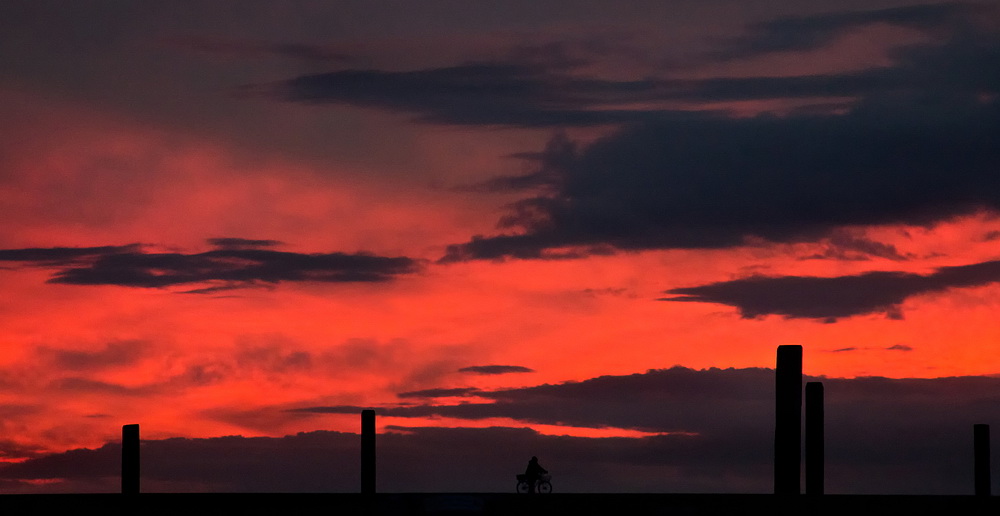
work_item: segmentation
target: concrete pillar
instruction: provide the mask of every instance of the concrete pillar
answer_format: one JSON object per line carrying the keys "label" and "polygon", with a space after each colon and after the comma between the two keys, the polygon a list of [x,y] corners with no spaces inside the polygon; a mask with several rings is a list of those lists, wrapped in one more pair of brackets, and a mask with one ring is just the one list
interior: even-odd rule
{"label": "concrete pillar", "polygon": [[361,416],[362,435],[361,436],[361,492],[364,494],[375,494],[375,489],[376,467],[375,414],[375,410],[363,410]]}
{"label": "concrete pillar", "polygon": [[802,347],[798,345],[782,345],[777,348],[776,382],[776,413],[774,459],[774,494],[800,494],[801,430],[802,376]]}
{"label": "concrete pillar", "polygon": [[824,495],[824,464],[825,460],[824,439],[824,390],[822,382],[807,382],[805,386],[805,494],[814,495]]}
{"label": "concrete pillar", "polygon": [[124,494],[138,494],[140,491],[140,449],[139,424],[128,424],[122,426],[122,455],[121,478],[121,492]]}
{"label": "concrete pillar", "polygon": [[989,425],[985,424],[974,424],[974,474],[975,495],[980,496],[991,496],[991,491],[990,442],[989,429]]}

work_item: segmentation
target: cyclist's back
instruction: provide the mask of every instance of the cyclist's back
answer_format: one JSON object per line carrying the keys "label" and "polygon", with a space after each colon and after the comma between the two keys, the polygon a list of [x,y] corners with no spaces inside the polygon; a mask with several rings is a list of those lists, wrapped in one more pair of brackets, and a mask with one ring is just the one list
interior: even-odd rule
{"label": "cyclist's back", "polygon": [[534,484],[540,477],[549,472],[539,465],[537,457],[533,456],[529,461],[525,472],[525,476],[528,483],[532,490],[534,489]]}

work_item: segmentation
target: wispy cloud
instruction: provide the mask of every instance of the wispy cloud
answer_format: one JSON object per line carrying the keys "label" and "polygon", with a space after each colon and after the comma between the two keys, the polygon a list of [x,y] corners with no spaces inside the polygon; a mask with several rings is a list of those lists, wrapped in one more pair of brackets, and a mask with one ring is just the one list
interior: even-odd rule
{"label": "wispy cloud", "polygon": [[873,240],[859,234],[854,234],[845,230],[836,230],[831,233],[830,237],[821,242],[822,251],[811,255],[802,257],[803,260],[816,259],[831,259],[836,260],[859,261],[881,258],[896,261],[904,261],[916,258],[912,253],[901,253],[894,245]]}
{"label": "wispy cloud", "polygon": [[545,65],[515,64],[507,62],[476,62],[446,67],[410,71],[346,70],[303,76],[279,83],[246,85],[236,93],[241,96],[254,96],[302,103],[355,105],[415,114],[419,121],[441,124],[534,127],[557,126],[585,126],[656,120],[691,118],[685,112],[666,109],[630,109],[627,104],[669,99],[672,95],[664,94],[664,82],[656,80],[638,80],[626,81],[576,76]]}
{"label": "wispy cloud", "polygon": [[263,239],[249,239],[233,237],[219,237],[206,240],[210,245],[225,249],[263,248],[269,248],[279,246],[283,243],[277,240]]}
{"label": "wispy cloud", "polygon": [[974,4],[955,2],[943,3],[916,5],[871,10],[841,11],[805,16],[788,16],[755,24],[747,28],[746,33],[727,42],[722,50],[718,50],[710,55],[715,58],[726,60],[744,58],[768,53],[813,50],[821,48],[849,31],[878,24],[890,25],[918,30],[928,33],[952,32],[981,9]]}
{"label": "wispy cloud", "polygon": [[59,264],[118,253],[126,253],[139,252],[141,247],[138,243],[121,246],[75,247],[29,248],[0,250],[0,261],[37,263],[42,264]]}
{"label": "wispy cloud", "polygon": [[103,348],[92,350],[63,349],[44,346],[38,347],[35,352],[46,367],[51,367],[59,370],[80,371],[93,370],[132,365],[149,354],[147,342],[132,340],[130,341],[117,341],[104,344]]}
{"label": "wispy cloud", "polygon": [[[815,99],[820,105],[832,98],[864,99],[877,97],[937,93],[949,95],[997,92],[996,78],[987,71],[997,68],[995,31],[986,23],[976,22],[983,11],[992,12],[985,6],[950,3],[884,9],[834,12],[818,15],[780,18],[750,26],[744,35],[734,39],[710,55],[716,60],[729,60],[776,52],[810,50],[824,46],[837,37],[860,27],[885,24],[915,29],[935,36],[930,42],[894,50],[894,65],[840,73],[790,76],[720,76],[695,79],[654,74],[639,80],[622,80],[589,75],[579,68],[587,61],[569,58],[563,45],[533,51],[534,58],[480,60],[449,66],[402,71],[354,69],[307,75],[273,83],[247,85],[239,92],[287,101],[353,105],[413,114],[423,122],[464,125],[549,126],[579,126],[630,123],[662,123],[715,115],[690,113],[693,106],[708,102],[771,99]],[[672,106],[686,102],[687,115]]]}
{"label": "wispy cloud", "polygon": [[180,285],[210,284],[206,288],[188,292],[213,292],[220,289],[257,286],[287,282],[378,282],[417,272],[420,268],[420,261],[406,257],[386,257],[363,253],[295,253],[266,249],[281,243],[273,240],[251,240],[235,238],[217,238],[210,241],[217,249],[199,253],[163,252],[148,252],[138,245],[79,248],[41,248],[0,250],[0,260],[57,269],[49,283],[81,285],[113,285],[147,288],[159,288]]}
{"label": "wispy cloud", "polygon": [[925,275],[910,273],[883,271],[870,272],[857,275],[833,277],[770,276],[756,276],[692,287],[675,288],[665,292],[674,296],[660,299],[666,301],[718,303],[736,307],[743,318],[753,318],[771,314],[794,318],[809,318],[830,321],[839,318],[872,313],[881,313],[893,318],[901,317],[899,306],[910,297],[955,288],[977,287],[1000,282],[1000,261],[990,261],[969,265],[938,268],[935,272]]}
{"label": "wispy cloud", "polygon": [[397,396],[401,398],[428,398],[451,397],[464,397],[474,395],[479,392],[479,388],[469,387],[462,388],[436,388],[404,392],[398,393]]}
{"label": "wispy cloud", "polygon": [[534,372],[534,370],[523,366],[509,365],[485,365],[481,366],[470,366],[459,369],[459,372],[466,373],[471,373],[483,375],[494,375],[514,373],[527,373]]}

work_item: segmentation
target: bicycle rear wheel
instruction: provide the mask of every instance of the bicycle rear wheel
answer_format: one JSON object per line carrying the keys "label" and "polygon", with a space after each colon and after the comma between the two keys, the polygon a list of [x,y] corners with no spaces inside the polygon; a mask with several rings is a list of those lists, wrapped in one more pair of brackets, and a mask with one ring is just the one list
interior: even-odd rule
{"label": "bicycle rear wheel", "polygon": [[528,493],[530,490],[530,486],[528,482],[524,481],[519,481],[517,484],[516,488],[516,492],[521,493]]}

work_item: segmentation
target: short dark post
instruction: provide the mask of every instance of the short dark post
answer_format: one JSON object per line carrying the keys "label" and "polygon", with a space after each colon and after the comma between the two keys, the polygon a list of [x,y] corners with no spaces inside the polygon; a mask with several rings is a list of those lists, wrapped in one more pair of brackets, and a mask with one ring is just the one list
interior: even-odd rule
{"label": "short dark post", "polygon": [[824,495],[824,390],[822,382],[807,382],[805,388],[805,485],[806,495]]}
{"label": "short dark post", "polygon": [[361,416],[362,433],[361,440],[361,492],[364,494],[375,494],[376,465],[375,418],[375,410],[363,410]]}
{"label": "short dark post", "polygon": [[121,492],[124,494],[138,494],[140,490],[139,488],[140,468],[140,449],[139,424],[128,424],[122,426],[122,455],[121,478]]}
{"label": "short dark post", "polygon": [[800,494],[801,431],[802,381],[802,347],[798,345],[781,345],[777,350],[776,383],[776,414],[774,460],[774,494]]}
{"label": "short dark post", "polygon": [[991,496],[990,446],[989,424],[974,424],[974,449],[975,495],[980,496]]}

